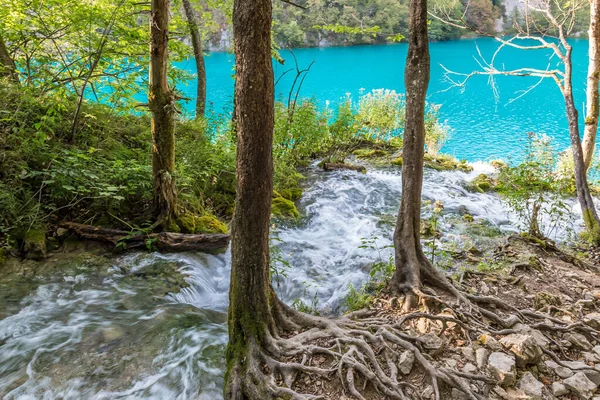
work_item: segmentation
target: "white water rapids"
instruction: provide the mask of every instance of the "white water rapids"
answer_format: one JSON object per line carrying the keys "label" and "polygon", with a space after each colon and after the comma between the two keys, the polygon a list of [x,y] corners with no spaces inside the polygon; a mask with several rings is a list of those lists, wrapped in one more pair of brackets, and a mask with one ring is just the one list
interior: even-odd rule
{"label": "white water rapids", "polygon": [[[224,351],[227,341],[227,316],[230,253],[217,255],[188,253],[167,255],[142,253],[126,255],[112,261],[112,265],[74,265],[68,271],[41,279],[24,295],[0,303],[0,349],[0,399],[215,399],[222,398]],[[278,225],[273,243],[280,248],[279,256],[290,264],[279,281],[278,292],[287,303],[299,298],[310,304],[315,301],[322,313],[335,313],[341,310],[349,284],[359,287],[369,279],[369,265],[379,259],[378,251],[360,247],[363,239],[374,239],[380,248],[390,244],[400,197],[401,181],[398,169],[372,170],[365,174],[350,171],[322,172],[313,167],[305,184],[305,193],[299,203],[303,221],[292,226]],[[476,162],[472,173],[426,171],[423,194],[425,200],[443,202],[444,210],[439,229],[445,234],[440,241],[462,243],[465,239],[465,224],[459,215],[465,213],[489,222],[490,226],[509,232],[517,230],[515,217],[495,194],[471,193],[464,188],[465,182],[484,172],[493,172],[493,167]],[[190,286],[177,294],[157,295],[154,281],[134,278],[136,271],[174,263],[186,276]],[[581,224],[574,201],[569,201],[577,227]],[[567,236],[562,225],[555,235],[559,240]],[[380,257],[387,260],[390,249],[384,248]]]}

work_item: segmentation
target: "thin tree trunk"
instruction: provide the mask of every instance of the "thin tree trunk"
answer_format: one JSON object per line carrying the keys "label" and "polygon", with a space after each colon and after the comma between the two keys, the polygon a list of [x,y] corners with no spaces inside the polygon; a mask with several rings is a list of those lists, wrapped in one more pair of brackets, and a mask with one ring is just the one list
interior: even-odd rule
{"label": "thin tree trunk", "polygon": [[19,84],[19,79],[18,75],[14,61],[10,55],[3,39],[0,35],[0,78],[4,77],[8,78],[15,83]]}
{"label": "thin tree trunk", "polygon": [[406,97],[405,109],[406,111],[403,144],[402,187],[401,203],[394,235],[395,257],[396,270],[389,284],[392,291],[399,294],[406,294],[404,310],[412,309],[417,305],[423,281],[427,281],[452,293],[459,298],[464,299],[444,276],[439,273],[423,253],[420,238],[420,221],[425,131],[425,99],[430,76],[430,62],[427,29],[427,0],[411,0],[409,22],[410,38],[405,73]]}
{"label": "thin tree trunk", "polygon": [[202,47],[202,41],[200,32],[194,8],[189,0],[183,0],[183,4],[188,22],[197,70],[198,85],[197,86],[196,113],[196,118],[204,116],[206,100],[206,74],[204,58]]}
{"label": "thin tree trunk", "polygon": [[565,76],[563,88],[563,94],[565,101],[574,160],[575,180],[578,200],[582,210],[582,214],[587,230],[588,236],[590,241],[596,244],[600,244],[600,221],[591,196],[587,179],[587,171],[585,167],[579,128],[578,113],[574,102],[572,90],[572,49],[569,45],[566,49],[566,55],[564,60],[565,68]]}
{"label": "thin tree trunk", "polygon": [[589,37],[589,58],[586,97],[586,113],[583,143],[583,155],[586,172],[591,164],[595,150],[596,139],[598,127],[599,107],[600,109],[599,98],[600,60],[600,0],[590,0],[590,25],[588,33]]}
{"label": "thin tree trunk", "polygon": [[274,83],[270,47],[272,0],[234,0],[233,23],[236,63],[235,114],[237,133],[237,178],[236,205],[232,223],[232,261],[229,315],[229,342],[226,354],[228,369],[226,377],[225,399],[266,399],[267,382],[254,376],[248,361],[263,344],[263,339],[275,331],[276,326],[272,312],[273,305],[276,300],[269,279],[269,229],[273,183],[273,169],[272,146],[274,122]]}
{"label": "thin tree trunk", "polygon": [[177,193],[174,178],[175,163],[174,140],[176,101],[174,94],[168,86],[168,80],[169,0],[152,0],[151,6],[150,29],[151,34],[150,53],[149,96],[149,107],[152,113],[152,119],[151,126],[153,142],[152,150],[153,178],[153,215],[156,221],[156,225],[167,229],[176,217],[176,211]]}

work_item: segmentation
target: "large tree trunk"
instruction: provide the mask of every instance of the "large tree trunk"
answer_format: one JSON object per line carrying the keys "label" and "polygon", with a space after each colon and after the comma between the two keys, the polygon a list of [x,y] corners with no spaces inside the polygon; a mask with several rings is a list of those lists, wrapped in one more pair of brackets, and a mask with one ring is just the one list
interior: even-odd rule
{"label": "large tree trunk", "polygon": [[2,36],[0,36],[0,78],[4,77],[8,78],[15,83],[19,83],[18,72],[17,74],[16,66],[6,46]]}
{"label": "large tree trunk", "polygon": [[153,180],[153,215],[158,225],[168,228],[176,217],[176,211],[177,193],[174,178],[175,163],[174,140],[176,101],[174,94],[168,85],[169,0],[152,0],[151,6],[150,29],[151,36],[150,51],[149,100],[149,107],[152,113],[152,132],[153,144],[152,148]]}
{"label": "large tree trunk", "polygon": [[600,221],[591,196],[587,179],[587,171],[584,163],[584,159],[579,129],[578,112],[575,106],[572,91],[572,49],[569,45],[566,50],[566,56],[564,60],[565,68],[565,77],[563,87],[563,94],[565,101],[574,160],[575,180],[578,200],[582,210],[582,214],[587,230],[589,240],[595,244],[600,246]]}
{"label": "large tree trunk", "polygon": [[235,211],[232,222],[232,262],[229,311],[229,342],[226,354],[228,369],[226,377],[225,399],[267,399],[267,381],[256,377],[250,369],[250,358],[256,355],[256,349],[263,346],[263,339],[275,331],[275,324],[272,311],[276,298],[269,282],[269,228],[273,182],[273,169],[272,146],[274,122],[274,86],[270,47],[271,16],[272,10],[271,0],[234,0],[233,25],[236,61],[235,114],[237,133],[237,190]]}
{"label": "large tree trunk", "polygon": [[406,310],[414,308],[417,304],[423,281],[428,281],[457,295],[459,294],[446,279],[435,268],[423,253],[420,238],[420,221],[425,131],[425,99],[430,76],[430,62],[427,31],[427,0],[411,0],[409,26],[410,31],[409,44],[405,73],[406,99],[406,110],[403,143],[402,187],[401,203],[394,235],[395,257],[396,270],[390,282],[390,288],[393,292],[406,295],[404,306]]}
{"label": "large tree trunk", "polygon": [[186,15],[188,21],[194,54],[197,70],[198,85],[197,86],[196,111],[196,118],[204,117],[206,100],[206,74],[204,58],[202,47],[202,40],[195,12],[190,0],[183,0],[183,4]]}
{"label": "large tree trunk", "polygon": [[591,164],[595,150],[596,139],[598,127],[599,107],[600,54],[600,0],[590,0],[590,25],[588,33],[589,35],[589,50],[588,55],[589,59],[586,96],[586,113],[583,143],[583,155],[586,172]]}

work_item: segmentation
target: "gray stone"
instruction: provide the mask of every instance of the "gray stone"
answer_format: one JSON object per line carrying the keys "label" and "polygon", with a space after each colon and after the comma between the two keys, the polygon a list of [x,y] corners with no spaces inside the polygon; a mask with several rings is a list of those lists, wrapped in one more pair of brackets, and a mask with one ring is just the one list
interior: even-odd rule
{"label": "gray stone", "polygon": [[595,363],[600,362],[600,354],[599,354],[594,351],[589,351],[591,352],[582,352],[582,356],[584,357],[587,362],[593,362]]}
{"label": "gray stone", "polygon": [[540,360],[543,353],[535,340],[531,335],[517,334],[512,334],[502,338],[500,342],[505,348],[515,354],[517,363],[519,366],[523,366],[533,364],[537,364]]}
{"label": "gray stone", "polygon": [[444,349],[444,343],[443,339],[432,333],[427,333],[429,334],[422,335],[421,338],[424,348],[433,355],[440,354]]}
{"label": "gray stone", "polygon": [[502,350],[502,347],[498,341],[488,333],[484,333],[479,337],[479,341],[485,346],[491,350],[494,351],[498,351]]}
{"label": "gray stone", "polygon": [[412,370],[415,358],[414,353],[408,350],[406,351],[400,355],[400,357],[398,361],[398,367],[401,373],[405,375],[406,375],[410,374],[411,370]]}
{"label": "gray stone", "polygon": [[488,369],[492,375],[497,379],[499,384],[503,386],[511,386],[515,383],[516,375],[516,364],[514,356],[499,352],[494,352],[489,356],[488,365]]}
{"label": "gray stone", "polygon": [[583,372],[587,377],[589,379],[597,385],[600,385],[600,371],[595,370],[591,369],[587,364],[581,361],[563,361],[562,363],[564,364],[574,372]]}
{"label": "gray stone", "polygon": [[586,375],[582,372],[578,372],[572,376],[566,379],[563,382],[566,388],[567,388],[581,399],[587,400],[591,399],[595,390],[597,385],[586,377]]}
{"label": "gray stone", "polygon": [[587,351],[591,351],[593,347],[592,345],[584,335],[577,333],[568,333],[564,335],[564,338],[577,348]]}
{"label": "gray stone", "polygon": [[600,346],[596,346],[591,350],[595,353],[599,355],[600,355]]}
{"label": "gray stone", "polygon": [[535,400],[542,400],[544,391],[544,385],[535,378],[531,372],[526,372],[518,384],[518,388]]}
{"label": "gray stone", "polygon": [[451,394],[451,398],[454,400],[469,400],[469,396],[463,392],[455,388],[453,388]]}
{"label": "gray stone", "polygon": [[463,372],[471,374],[474,374],[478,372],[478,369],[474,364],[470,363],[466,363],[462,369]]}
{"label": "gray stone", "polygon": [[565,395],[569,393],[569,391],[563,383],[559,382],[553,382],[552,385],[552,393],[555,397],[559,397]]}
{"label": "gray stone", "polygon": [[583,319],[585,323],[596,329],[600,329],[600,313],[598,312],[591,312],[593,313],[586,314]]}
{"label": "gray stone", "polygon": [[483,347],[479,347],[475,352],[476,363],[479,368],[483,369],[486,365],[490,352],[489,350]]}
{"label": "gray stone", "polygon": [[554,371],[560,378],[564,379],[569,377],[573,375],[574,373],[572,370],[566,367],[563,367],[557,364],[556,362],[552,361],[546,361],[545,364],[548,368]]}
{"label": "gray stone", "polygon": [[434,394],[434,390],[432,386],[427,386],[423,391],[422,395],[423,399],[430,399],[432,398]]}
{"label": "gray stone", "polygon": [[472,347],[468,346],[466,347],[459,347],[458,349],[461,353],[464,360],[471,362],[475,362],[475,353]]}

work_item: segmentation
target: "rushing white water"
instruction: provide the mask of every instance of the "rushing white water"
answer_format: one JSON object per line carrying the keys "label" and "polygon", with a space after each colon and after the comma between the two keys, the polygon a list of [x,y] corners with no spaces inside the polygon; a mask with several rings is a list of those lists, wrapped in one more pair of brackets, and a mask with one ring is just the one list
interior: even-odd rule
{"label": "rushing white water", "polygon": [[[7,309],[0,312],[0,380],[0,398],[9,399],[219,399],[222,392],[225,347],[227,340],[226,314],[228,301],[230,253],[219,254],[133,254],[116,259],[112,265],[78,265],[63,274],[40,278],[25,297],[5,300]],[[359,286],[369,279],[369,264],[389,257],[391,237],[400,197],[401,181],[398,169],[372,171],[362,174],[350,171],[323,172],[312,170],[307,180],[305,193],[299,205],[304,218],[298,225],[277,227],[274,243],[280,248],[280,257],[292,267],[286,269],[280,261],[277,268],[284,271],[276,286],[280,296],[289,303],[298,298],[310,304],[316,301],[322,313],[334,313],[340,310],[349,285]],[[517,230],[515,218],[500,199],[493,194],[473,193],[464,189],[465,182],[484,172],[493,172],[489,165],[477,162],[472,173],[426,171],[423,192],[424,200],[444,202],[444,211],[439,223],[444,235],[441,242],[466,241],[466,225],[458,215],[467,213],[507,232]],[[173,262],[186,276],[190,286],[176,294],[164,295],[160,288],[166,278],[159,275],[139,275],[152,267],[158,270]],[[373,239],[382,252],[360,247],[364,239]],[[575,203],[570,201],[574,219],[579,225]],[[566,229],[556,230],[557,239],[566,237]],[[423,216],[427,219],[431,212],[425,207]]]}

